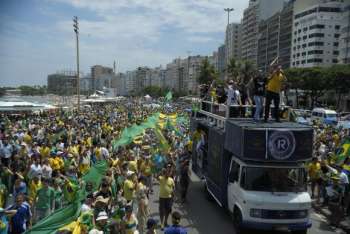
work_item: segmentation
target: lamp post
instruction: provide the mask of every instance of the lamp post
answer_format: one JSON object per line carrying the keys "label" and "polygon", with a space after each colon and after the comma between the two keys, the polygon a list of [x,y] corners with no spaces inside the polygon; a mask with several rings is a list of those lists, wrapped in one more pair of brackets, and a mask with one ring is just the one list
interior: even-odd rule
{"label": "lamp post", "polygon": [[74,24],[73,24],[75,35],[76,33],[76,50],[77,74],[77,87],[78,103],[78,107],[77,109],[79,113],[80,111],[80,82],[79,65],[79,32],[78,17],[76,16],[74,16],[73,20]]}
{"label": "lamp post", "polygon": [[226,11],[228,16],[228,21],[227,25],[229,25],[229,20],[230,12],[231,12],[235,9],[233,8],[224,8],[224,11]]}

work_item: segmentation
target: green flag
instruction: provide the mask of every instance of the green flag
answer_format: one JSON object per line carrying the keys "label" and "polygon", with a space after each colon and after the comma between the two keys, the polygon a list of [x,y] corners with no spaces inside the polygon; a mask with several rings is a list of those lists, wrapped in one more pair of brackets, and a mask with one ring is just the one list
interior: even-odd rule
{"label": "green flag", "polygon": [[166,94],[165,99],[167,101],[173,100],[172,99],[172,92],[170,91]]}

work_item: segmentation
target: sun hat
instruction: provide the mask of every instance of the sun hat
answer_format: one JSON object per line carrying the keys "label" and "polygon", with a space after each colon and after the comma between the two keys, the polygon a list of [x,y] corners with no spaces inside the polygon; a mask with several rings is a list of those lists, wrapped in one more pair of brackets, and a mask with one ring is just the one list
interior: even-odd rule
{"label": "sun hat", "polygon": [[96,221],[105,220],[109,219],[108,218],[108,216],[106,212],[104,211],[100,212],[99,211],[98,217],[97,215]]}
{"label": "sun hat", "polygon": [[108,204],[109,199],[107,198],[103,198],[103,196],[98,196],[95,201],[94,204],[95,205],[99,202],[106,204]]}

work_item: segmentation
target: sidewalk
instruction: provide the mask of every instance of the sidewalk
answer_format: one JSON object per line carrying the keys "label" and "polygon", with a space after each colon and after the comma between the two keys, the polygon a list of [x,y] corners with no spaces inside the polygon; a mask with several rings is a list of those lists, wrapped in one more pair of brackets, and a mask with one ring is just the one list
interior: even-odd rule
{"label": "sidewalk", "polygon": [[[327,218],[328,219],[329,219],[331,215],[332,215],[327,206],[321,206],[320,204],[316,204],[314,201],[312,204],[312,206],[315,211],[316,212],[321,214]],[[348,215],[345,219],[340,222],[339,227],[339,228],[343,229],[346,233],[350,233],[350,218]]]}

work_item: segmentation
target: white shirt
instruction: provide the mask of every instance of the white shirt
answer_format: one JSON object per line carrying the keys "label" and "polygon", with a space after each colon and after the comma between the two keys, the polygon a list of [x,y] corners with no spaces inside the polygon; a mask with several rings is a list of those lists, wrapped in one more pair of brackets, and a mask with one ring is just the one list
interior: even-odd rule
{"label": "white shirt", "polygon": [[31,179],[42,174],[42,168],[40,164],[36,165],[37,164],[32,164],[30,167],[30,169],[28,173],[28,177]]}
{"label": "white shirt", "polygon": [[42,168],[42,174],[43,178],[50,179],[52,176],[52,167],[51,169],[50,165],[43,165]]}

